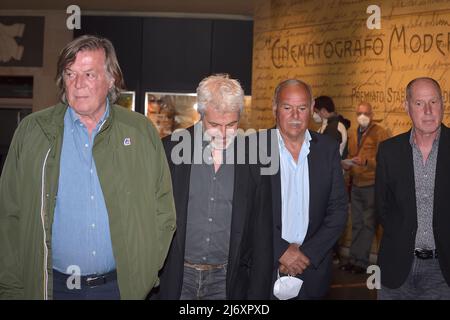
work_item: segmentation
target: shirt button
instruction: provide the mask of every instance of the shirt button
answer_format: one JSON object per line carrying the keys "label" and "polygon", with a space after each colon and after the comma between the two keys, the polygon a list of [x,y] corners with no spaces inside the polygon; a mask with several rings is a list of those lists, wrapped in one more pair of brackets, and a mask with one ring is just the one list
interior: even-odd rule
{"label": "shirt button", "polygon": [[211,201],[214,201],[214,199],[215,198],[211,197]]}
{"label": "shirt button", "polygon": [[86,149],[89,145],[87,144],[85,144]]}
{"label": "shirt button", "polygon": [[213,177],[214,182],[216,179],[216,177]]}
{"label": "shirt button", "polygon": [[90,200],[94,200],[94,196],[92,194],[90,198],[92,199]]}
{"label": "shirt button", "polygon": [[208,160],[211,161],[212,159],[212,157],[208,157]]}
{"label": "shirt button", "polygon": [[96,226],[94,222],[91,226],[92,228],[96,228],[94,227]]}
{"label": "shirt button", "polygon": [[209,242],[210,240],[210,238],[206,238],[206,242]]}
{"label": "shirt button", "polygon": [[202,260],[206,261],[206,257],[202,257]]}
{"label": "shirt button", "polygon": [[212,218],[209,218],[208,221],[211,222],[212,222]]}
{"label": "shirt button", "polygon": [[92,254],[94,257],[96,255],[96,251],[93,251]]}
{"label": "shirt button", "polygon": [[93,169],[90,169],[90,173],[92,174],[93,173]]}

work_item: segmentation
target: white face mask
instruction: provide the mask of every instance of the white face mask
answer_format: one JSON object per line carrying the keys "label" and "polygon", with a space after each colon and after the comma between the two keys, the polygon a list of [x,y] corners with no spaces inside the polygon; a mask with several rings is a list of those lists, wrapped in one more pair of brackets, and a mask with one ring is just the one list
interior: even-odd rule
{"label": "white face mask", "polygon": [[313,119],[315,123],[322,123],[322,119],[318,113],[314,112],[313,113]]}
{"label": "white face mask", "polygon": [[278,299],[282,300],[286,300],[291,299],[297,297],[303,284],[303,280],[292,276],[286,276],[280,277],[279,272],[278,273],[278,278],[274,284],[273,293]]}
{"label": "white face mask", "polygon": [[359,124],[362,128],[367,128],[370,123],[370,118],[367,116],[363,114],[362,114],[357,117],[357,120]]}

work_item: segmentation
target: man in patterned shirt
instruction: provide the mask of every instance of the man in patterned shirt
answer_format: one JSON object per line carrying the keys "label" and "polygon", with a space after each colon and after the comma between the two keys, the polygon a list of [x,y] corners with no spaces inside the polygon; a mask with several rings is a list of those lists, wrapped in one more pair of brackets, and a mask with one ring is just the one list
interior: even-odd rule
{"label": "man in patterned shirt", "polygon": [[449,231],[450,219],[450,198],[447,191],[450,187],[450,177],[448,165],[450,161],[450,129],[442,124],[444,105],[440,85],[434,79],[423,77],[412,80],[407,86],[405,108],[413,123],[413,129],[386,141],[380,145],[377,157],[376,184],[376,204],[384,233],[381,243],[378,261],[381,271],[381,288],[378,299],[450,299],[450,235]]}

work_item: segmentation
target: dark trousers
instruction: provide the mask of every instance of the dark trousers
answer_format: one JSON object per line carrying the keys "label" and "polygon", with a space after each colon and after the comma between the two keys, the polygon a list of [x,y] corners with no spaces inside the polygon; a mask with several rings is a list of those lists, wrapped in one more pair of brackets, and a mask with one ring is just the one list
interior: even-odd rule
{"label": "dark trousers", "polygon": [[117,275],[114,273],[108,275],[106,283],[96,286],[88,286],[81,281],[81,285],[79,289],[75,288],[71,289],[68,288],[67,281],[71,275],[67,275],[54,270],[53,271],[53,299],[56,300],[120,300],[120,294],[117,279]]}
{"label": "dark trousers", "polygon": [[[404,284],[402,284],[398,289],[392,289],[382,286],[378,293],[378,300],[384,300],[450,300],[450,288],[443,277],[439,264],[438,259],[429,259],[425,260],[414,257],[410,272]],[[383,274],[381,269],[381,278]]]}
{"label": "dark trousers", "polygon": [[352,190],[351,205],[352,236],[352,240],[350,250],[350,259],[353,264],[364,268],[368,268],[369,262],[370,252],[376,228],[375,202],[375,195],[374,186],[362,187],[353,186]]}

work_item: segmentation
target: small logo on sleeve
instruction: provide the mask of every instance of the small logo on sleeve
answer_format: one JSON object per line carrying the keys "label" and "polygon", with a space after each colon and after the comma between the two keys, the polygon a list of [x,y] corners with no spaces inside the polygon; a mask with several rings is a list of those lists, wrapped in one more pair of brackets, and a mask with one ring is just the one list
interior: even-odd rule
{"label": "small logo on sleeve", "polygon": [[129,138],[125,138],[123,142],[124,146],[128,146],[131,145],[131,139]]}

